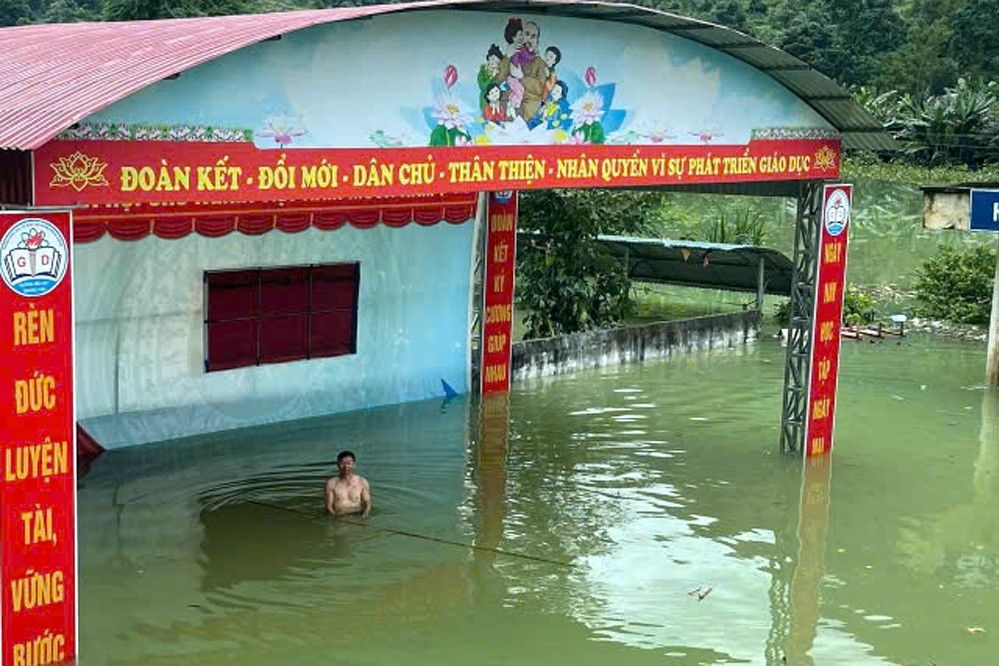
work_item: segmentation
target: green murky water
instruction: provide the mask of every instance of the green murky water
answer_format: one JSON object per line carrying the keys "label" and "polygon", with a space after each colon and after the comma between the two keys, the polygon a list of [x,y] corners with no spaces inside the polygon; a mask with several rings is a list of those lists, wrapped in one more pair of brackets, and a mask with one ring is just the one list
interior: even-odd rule
{"label": "green murky water", "polygon": [[[477,406],[431,401],[109,453],[96,462],[80,491],[81,649],[84,664],[721,664],[920,664],[992,664],[999,653],[999,396],[981,389],[985,352],[980,348],[914,338],[901,345],[845,342],[836,445],[829,484],[813,469],[802,517],[802,464],[776,452],[783,351],[772,339],[742,349],[522,384],[511,394],[508,429],[492,405],[486,435],[479,441]],[[338,449],[355,449],[361,473],[371,480],[376,511],[364,527],[323,517],[320,491]]]}

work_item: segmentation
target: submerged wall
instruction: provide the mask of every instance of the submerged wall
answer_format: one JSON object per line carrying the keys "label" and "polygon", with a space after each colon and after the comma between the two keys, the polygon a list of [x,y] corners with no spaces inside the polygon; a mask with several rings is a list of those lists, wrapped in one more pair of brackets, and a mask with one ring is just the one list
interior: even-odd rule
{"label": "submerged wall", "polygon": [[511,374],[514,381],[574,372],[591,368],[641,362],[647,360],[667,357],[676,354],[731,347],[756,339],[763,319],[759,311],[740,312],[607,330],[586,332],[550,338],[518,342],[513,345]]}
{"label": "submerged wall", "polygon": [[[107,238],[75,247],[77,418],[104,447],[117,447],[439,396],[442,378],[460,392],[466,391],[469,266],[473,223],[459,225],[357,228],[347,227],[328,232],[312,229],[294,235],[275,232],[258,238],[235,233],[216,239],[192,235],[176,241],[150,237],[132,243]],[[357,354],[205,373],[203,271],[212,270],[360,261]]]}

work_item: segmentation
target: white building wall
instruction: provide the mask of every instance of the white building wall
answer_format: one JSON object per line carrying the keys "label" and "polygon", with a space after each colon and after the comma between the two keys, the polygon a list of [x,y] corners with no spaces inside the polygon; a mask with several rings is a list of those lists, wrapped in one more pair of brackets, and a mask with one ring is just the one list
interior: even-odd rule
{"label": "white building wall", "polygon": [[[104,447],[116,447],[368,407],[423,399],[442,394],[442,378],[459,392],[467,391],[468,297],[472,227],[471,222],[460,225],[410,226],[397,229],[381,226],[364,230],[346,227],[328,233],[313,228],[298,234],[270,233],[256,238],[234,233],[215,239],[192,235],[176,241],[151,237],[130,243],[107,238],[75,247],[77,407],[79,420]],[[203,272],[209,270],[360,261],[361,269],[356,355],[204,373]]]}

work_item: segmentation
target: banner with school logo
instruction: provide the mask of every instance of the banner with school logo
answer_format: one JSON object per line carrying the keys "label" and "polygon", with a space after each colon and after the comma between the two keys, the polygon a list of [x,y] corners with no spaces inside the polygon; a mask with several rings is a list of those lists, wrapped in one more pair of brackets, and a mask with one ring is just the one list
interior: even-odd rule
{"label": "banner with school logo", "polygon": [[851,217],[852,185],[826,185],[824,189],[813,321],[811,363],[804,453],[806,457],[823,454],[832,449],[840,351],[842,314],[844,303],[848,237]]}
{"label": "banner with school logo", "polygon": [[71,216],[70,212],[0,212],[0,266],[3,296],[0,300],[0,352],[5,372],[0,389],[4,396],[0,422],[0,542],[0,577],[2,581],[2,621],[0,635],[2,664],[51,664],[75,658],[77,642],[75,413],[74,405]]}

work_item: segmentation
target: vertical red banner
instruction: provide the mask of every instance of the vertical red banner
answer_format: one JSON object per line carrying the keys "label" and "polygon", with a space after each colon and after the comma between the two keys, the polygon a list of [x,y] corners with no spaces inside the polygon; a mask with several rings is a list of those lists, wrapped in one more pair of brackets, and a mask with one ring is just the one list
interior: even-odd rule
{"label": "vertical red banner", "polygon": [[825,185],[823,195],[822,221],[819,249],[812,336],[811,365],[808,398],[808,411],[804,451],[805,456],[820,455],[832,450],[835,407],[841,337],[840,333],[845,292],[847,250],[852,200],[852,185]]}
{"label": "vertical red banner", "polygon": [[481,374],[481,394],[485,394],[509,391],[510,383],[514,286],[516,245],[517,194],[514,190],[490,193],[488,206],[484,279],[483,332]]}
{"label": "vertical red banner", "polygon": [[76,657],[77,623],[75,468],[75,412],[74,408],[71,214],[67,212],[0,212],[0,292],[0,351],[4,370],[0,378],[0,390],[3,394],[0,422],[0,461],[3,467],[0,482],[0,564],[2,609],[0,662],[5,666],[59,663]]}

